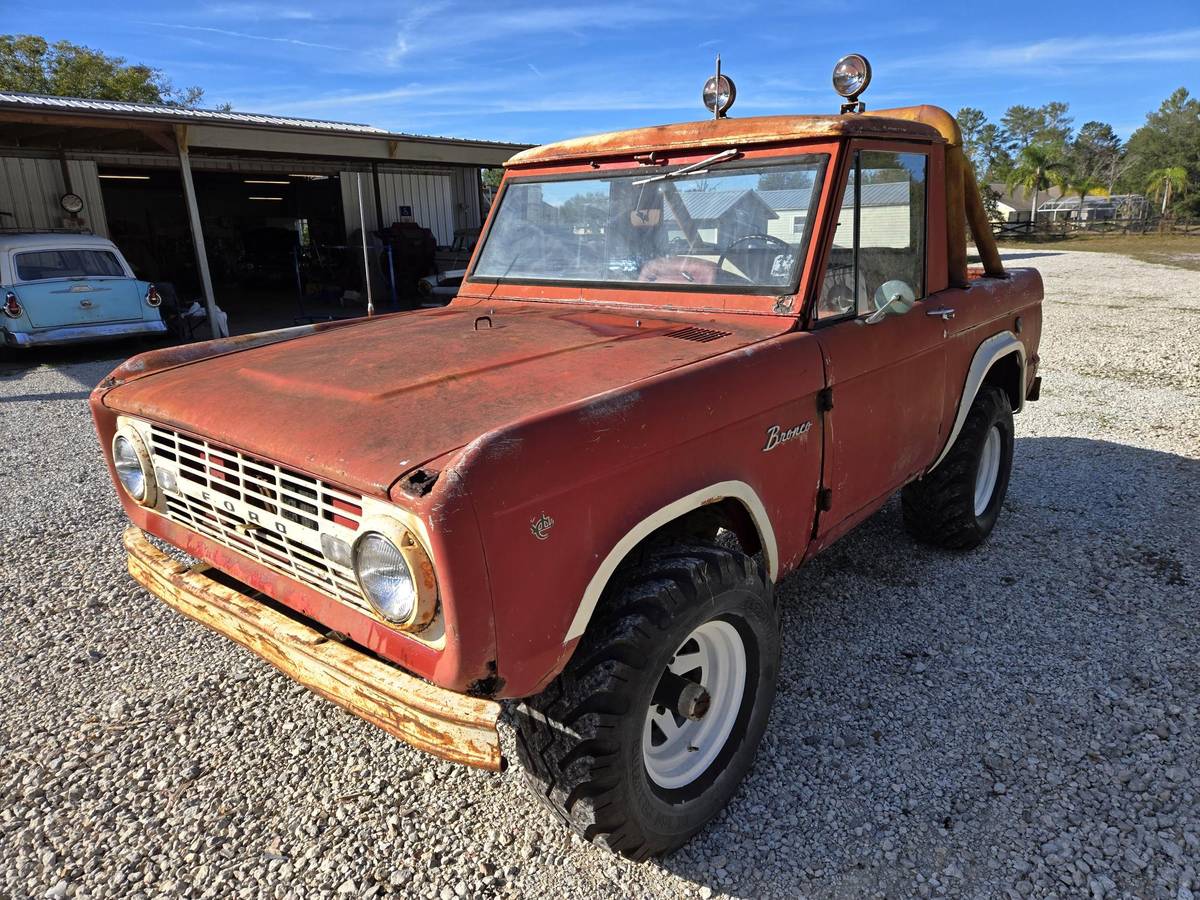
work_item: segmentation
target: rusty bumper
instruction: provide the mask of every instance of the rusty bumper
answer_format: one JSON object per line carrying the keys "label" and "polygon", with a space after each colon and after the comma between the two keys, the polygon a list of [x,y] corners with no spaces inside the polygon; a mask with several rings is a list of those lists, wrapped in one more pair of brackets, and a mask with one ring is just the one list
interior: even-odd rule
{"label": "rusty bumper", "polygon": [[123,533],[130,574],[145,588],[179,612],[243,645],[301,684],[413,746],[448,760],[498,772],[502,765],[497,727],[500,705],[494,701],[473,698],[432,685],[351,646],[327,638],[312,627],[205,575],[202,567],[188,568],[155,548],[138,527],[130,527]]}

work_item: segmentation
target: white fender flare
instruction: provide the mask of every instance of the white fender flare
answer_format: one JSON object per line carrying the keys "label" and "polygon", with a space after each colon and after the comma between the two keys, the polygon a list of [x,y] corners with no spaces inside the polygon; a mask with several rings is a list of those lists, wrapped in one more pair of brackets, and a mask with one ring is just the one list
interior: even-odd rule
{"label": "white fender flare", "polygon": [[1023,409],[1026,380],[1026,352],[1024,346],[1010,330],[993,335],[983,341],[975,353],[968,371],[953,427],[943,448],[929,470],[935,469],[948,454],[960,432],[977,394],[988,372],[997,361],[1015,352],[1019,356],[1020,378],[1017,404],[1013,411],[1018,413]]}
{"label": "white fender flare", "polygon": [[665,506],[642,520],[621,538],[605,557],[589,582],[570,626],[563,640],[564,644],[583,635],[607,583],[621,562],[636,545],[655,530],[691,511],[724,499],[731,498],[740,501],[748,512],[758,532],[771,581],[776,581],[778,574],[778,558],[776,538],[770,519],[758,494],[746,483],[739,481],[725,481],[702,488]]}

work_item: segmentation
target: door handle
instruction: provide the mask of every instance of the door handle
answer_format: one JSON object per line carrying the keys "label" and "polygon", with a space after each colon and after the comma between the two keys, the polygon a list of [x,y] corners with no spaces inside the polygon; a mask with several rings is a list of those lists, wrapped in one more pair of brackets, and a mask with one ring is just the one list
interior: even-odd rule
{"label": "door handle", "polygon": [[940,317],[944,320],[949,320],[954,318],[956,313],[955,309],[946,307],[939,308],[931,309],[926,312],[926,316],[936,316]]}

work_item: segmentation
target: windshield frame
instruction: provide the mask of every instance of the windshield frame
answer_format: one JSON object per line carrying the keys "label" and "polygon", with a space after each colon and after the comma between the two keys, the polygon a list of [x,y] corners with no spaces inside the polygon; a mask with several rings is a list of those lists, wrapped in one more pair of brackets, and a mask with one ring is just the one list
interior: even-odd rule
{"label": "windshield frame", "polygon": [[495,288],[505,285],[524,285],[572,290],[629,291],[660,294],[669,293],[771,297],[796,294],[805,277],[806,263],[813,245],[813,235],[819,225],[818,214],[828,186],[828,179],[835,152],[825,141],[809,149],[794,146],[772,152],[755,147],[752,153],[743,152],[738,158],[714,164],[714,175],[749,168],[784,167],[805,161],[817,161],[805,230],[795,252],[792,279],[787,284],[767,285],[707,284],[540,278],[505,276],[476,275],[476,270],[510,185],[534,182],[609,180],[620,177],[657,176],[680,170],[712,154],[713,149],[700,149],[695,160],[688,154],[669,166],[651,166],[625,161],[617,165],[597,166],[584,160],[571,160],[566,171],[560,166],[515,174],[506,174],[500,190],[493,202],[486,226],[480,236],[463,282]]}

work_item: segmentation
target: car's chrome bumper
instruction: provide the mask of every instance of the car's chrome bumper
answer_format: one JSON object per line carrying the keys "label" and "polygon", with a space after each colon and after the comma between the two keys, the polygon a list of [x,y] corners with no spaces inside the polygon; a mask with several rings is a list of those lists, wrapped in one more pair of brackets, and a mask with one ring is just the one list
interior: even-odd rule
{"label": "car's chrome bumper", "polygon": [[501,706],[493,701],[470,697],[430,684],[351,645],[328,638],[302,619],[207,576],[207,566],[187,567],[155,548],[140,529],[132,525],[124,533],[129,573],[150,592],[181,613],[246,647],[298,682],[412,746],[448,760],[498,772],[502,766],[497,724]]}
{"label": "car's chrome bumper", "polygon": [[68,326],[59,328],[36,330],[32,332],[15,332],[3,329],[3,342],[6,346],[22,348],[67,344],[79,342],[161,334],[166,333],[167,329],[165,324],[161,320],[91,325]]}

